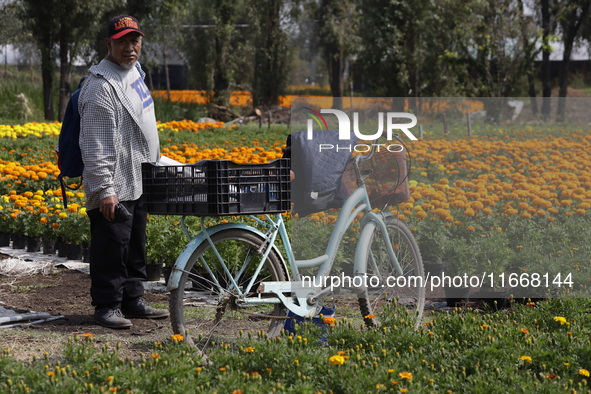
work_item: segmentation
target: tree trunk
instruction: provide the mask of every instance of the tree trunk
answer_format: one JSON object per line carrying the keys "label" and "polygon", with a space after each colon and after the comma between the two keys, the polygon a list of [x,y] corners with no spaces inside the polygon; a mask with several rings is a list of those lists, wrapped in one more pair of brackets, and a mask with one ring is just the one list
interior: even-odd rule
{"label": "tree trunk", "polygon": [[62,122],[64,117],[68,102],[70,98],[71,86],[71,65],[69,57],[69,45],[64,35],[60,39],[60,83],[59,102],[58,121]]}
{"label": "tree trunk", "polygon": [[152,68],[148,69],[148,77],[150,86],[150,90],[153,92],[154,90],[152,76],[151,69]]}
{"label": "tree trunk", "polygon": [[227,106],[229,97],[228,96],[229,81],[227,77],[225,65],[225,55],[226,49],[225,36],[215,38],[216,57],[214,65],[214,71],[213,80],[214,84],[213,91],[213,103],[222,106]]}
{"label": "tree trunk", "polygon": [[533,47],[530,43],[527,34],[526,24],[525,17],[525,8],[522,0],[519,0],[521,25],[522,31],[521,29],[523,43],[526,55],[526,71],[528,79],[530,100],[531,101],[532,111],[534,115],[537,115],[538,109],[535,86],[533,73],[534,71],[534,59],[532,55]]}
{"label": "tree trunk", "polygon": [[544,46],[542,54],[543,54],[541,69],[542,77],[543,92],[542,115],[545,121],[548,117],[550,112],[550,107],[551,103],[550,99],[551,95],[550,74],[550,53],[551,49],[549,45],[550,25],[550,17],[549,0],[541,0],[542,16],[543,39],[542,43]]}
{"label": "tree trunk", "polygon": [[333,104],[332,108],[342,110],[343,108],[342,96],[343,96],[342,80],[343,66],[343,60],[340,52],[336,44],[331,47],[332,50],[329,53],[329,69],[330,85],[333,96]]}
{"label": "tree trunk", "polygon": [[284,33],[279,25],[281,1],[277,0],[270,0],[262,11],[260,26],[261,31],[255,54],[254,81],[253,82],[253,104],[256,108],[261,105],[267,106],[276,105],[279,99],[279,92],[282,87],[285,69],[284,65],[286,56],[283,45]]}
{"label": "tree trunk", "polygon": [[163,56],[165,73],[166,85],[168,101],[171,101],[170,84],[169,73],[167,59],[167,47],[165,42],[164,45]]}
{"label": "tree trunk", "polygon": [[557,121],[561,122],[565,119],[566,100],[570,59],[575,39],[577,38],[581,25],[586,19],[590,7],[589,0],[580,5],[581,9],[579,15],[575,9],[571,14],[569,19],[568,27],[563,35],[564,48],[563,59],[560,66],[559,83],[559,96],[557,114]]}
{"label": "tree trunk", "polygon": [[32,48],[29,56],[30,68],[30,82],[33,83],[34,81],[34,70],[33,59],[33,55]]}
{"label": "tree trunk", "polygon": [[536,93],[534,77],[532,72],[531,69],[527,72],[529,87],[529,92],[532,109],[532,111],[534,115],[538,114],[539,111],[537,101],[537,95]]}
{"label": "tree trunk", "polygon": [[556,120],[560,122],[564,121],[565,113],[566,101],[566,97],[568,85],[568,69],[573,46],[573,42],[570,38],[565,36],[564,44],[564,48],[563,59],[560,65],[559,78],[559,95],[557,112],[557,116]]}
{"label": "tree trunk", "polygon": [[45,120],[55,120],[54,113],[52,96],[53,78],[53,64],[49,39],[47,38],[41,48],[41,64],[43,84],[43,88],[44,110]]}

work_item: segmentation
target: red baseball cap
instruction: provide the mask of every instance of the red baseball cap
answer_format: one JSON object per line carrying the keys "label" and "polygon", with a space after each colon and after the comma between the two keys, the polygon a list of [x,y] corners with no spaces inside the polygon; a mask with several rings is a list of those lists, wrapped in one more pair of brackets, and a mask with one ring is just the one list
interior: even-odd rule
{"label": "red baseball cap", "polygon": [[111,38],[116,39],[121,37],[127,34],[132,32],[136,32],[144,36],[144,34],[141,30],[137,19],[131,16],[127,15],[120,15],[111,19],[108,24],[108,36]]}

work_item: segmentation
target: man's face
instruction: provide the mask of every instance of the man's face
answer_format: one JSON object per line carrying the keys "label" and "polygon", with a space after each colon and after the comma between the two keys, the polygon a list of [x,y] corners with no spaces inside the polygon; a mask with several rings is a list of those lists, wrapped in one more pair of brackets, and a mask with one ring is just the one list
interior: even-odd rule
{"label": "man's face", "polygon": [[107,38],[105,41],[111,58],[122,67],[126,69],[131,69],[137,61],[140,55],[142,39],[139,33],[132,32],[116,39]]}

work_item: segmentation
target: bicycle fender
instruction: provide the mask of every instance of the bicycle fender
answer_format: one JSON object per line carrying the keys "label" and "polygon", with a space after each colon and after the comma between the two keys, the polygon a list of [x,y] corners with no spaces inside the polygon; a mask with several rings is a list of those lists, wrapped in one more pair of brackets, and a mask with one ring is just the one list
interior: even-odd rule
{"label": "bicycle fender", "polygon": [[[181,277],[183,272],[186,268],[188,262],[194,251],[204,242],[209,242],[203,232],[200,232],[187,244],[177,259],[171,271],[171,274],[168,282],[167,289],[169,292],[178,288]],[[237,229],[246,230],[264,239],[265,235],[259,230],[244,224],[238,223],[224,223],[211,227],[207,227],[207,233],[211,236],[221,231],[229,229]],[[274,250],[278,255],[287,275],[287,280],[290,282],[289,271],[281,253],[279,251],[275,245],[273,245]]]}
{"label": "bicycle fender", "polygon": [[[366,267],[363,265],[368,252],[370,240],[374,230],[378,225],[372,218],[372,213],[371,212],[363,217],[360,224],[362,229],[355,253],[354,268],[353,273],[366,274]],[[394,215],[390,212],[382,212],[381,214],[384,219]]]}

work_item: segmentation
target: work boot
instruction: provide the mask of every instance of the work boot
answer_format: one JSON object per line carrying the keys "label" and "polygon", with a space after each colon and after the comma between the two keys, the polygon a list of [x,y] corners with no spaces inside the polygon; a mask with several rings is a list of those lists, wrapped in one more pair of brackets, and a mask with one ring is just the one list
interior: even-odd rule
{"label": "work boot", "polygon": [[143,318],[156,319],[165,318],[169,316],[169,311],[165,309],[156,309],[151,307],[144,299],[140,297],[128,304],[122,307],[122,311],[126,318]]}
{"label": "work boot", "polygon": [[131,321],[127,320],[124,316],[119,308],[112,309],[107,307],[99,309],[94,312],[94,319],[96,323],[105,327],[117,329],[130,328],[132,325]]}

